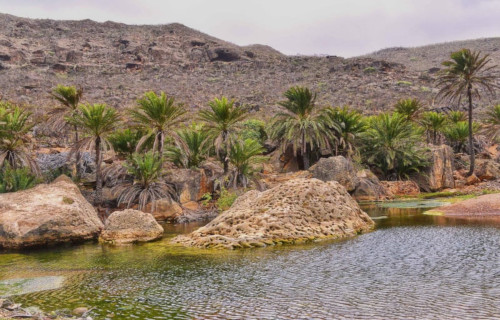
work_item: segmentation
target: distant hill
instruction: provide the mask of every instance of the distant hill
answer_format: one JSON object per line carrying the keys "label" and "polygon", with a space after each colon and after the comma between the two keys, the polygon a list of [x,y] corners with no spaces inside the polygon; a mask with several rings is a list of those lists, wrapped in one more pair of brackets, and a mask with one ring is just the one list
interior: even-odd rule
{"label": "distant hill", "polygon": [[[207,101],[222,94],[252,106],[253,110],[273,111],[283,92],[292,85],[306,85],[318,92],[319,103],[327,105],[349,105],[369,113],[390,108],[398,98],[418,97],[430,105],[438,106],[432,101],[437,90],[434,86],[435,73],[451,51],[465,47],[489,53],[496,64],[500,61],[500,38],[483,39],[446,43],[414,48],[396,48],[386,49],[360,57],[346,59],[335,56],[286,56],[270,47],[261,45],[240,46],[221,40],[179,24],[157,25],[129,25],[111,22],[100,23],[89,20],[75,21],[63,21],[28,19],[0,13],[0,93],[4,98],[18,102],[46,106],[53,104],[47,92],[57,84],[72,84],[83,87],[87,102],[104,102],[119,108],[132,106],[140,95],[147,90],[163,91],[175,96],[194,110],[205,106]],[[499,99],[483,103],[499,103]]]}

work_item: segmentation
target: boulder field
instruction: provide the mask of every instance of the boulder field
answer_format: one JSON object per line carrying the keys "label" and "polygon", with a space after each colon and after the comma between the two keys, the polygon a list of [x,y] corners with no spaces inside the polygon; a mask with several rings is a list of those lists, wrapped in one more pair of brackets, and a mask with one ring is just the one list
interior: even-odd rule
{"label": "boulder field", "polygon": [[0,194],[0,248],[13,249],[20,249],[28,247],[41,246],[65,242],[72,242],[95,239],[104,227],[95,210],[82,195],[76,185],[67,176],[61,176],[50,184],[42,184],[30,189],[13,193]]}
{"label": "boulder field", "polygon": [[224,248],[231,249],[249,247],[260,247],[268,245],[299,242],[332,238],[342,238],[354,236],[359,233],[368,231],[373,228],[374,223],[366,213],[362,211],[355,200],[350,196],[345,188],[336,181],[323,182],[317,179],[299,179],[288,181],[273,188],[262,192],[254,190],[248,192],[237,199],[230,209],[222,213],[208,224],[187,235],[176,236],[172,241],[186,246],[205,248]]}

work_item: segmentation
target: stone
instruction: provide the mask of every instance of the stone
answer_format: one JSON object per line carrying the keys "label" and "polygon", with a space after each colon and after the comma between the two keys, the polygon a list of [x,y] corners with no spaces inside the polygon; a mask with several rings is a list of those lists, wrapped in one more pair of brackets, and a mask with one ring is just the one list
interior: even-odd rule
{"label": "stone", "polygon": [[359,182],[356,188],[352,194],[353,198],[359,201],[376,201],[383,200],[388,198],[385,188],[381,185],[380,180],[369,170],[365,169],[357,172],[357,177],[359,178]]}
{"label": "stone", "polygon": [[[217,170],[213,168],[206,170],[202,168],[197,170],[193,169],[173,169],[166,175],[165,180],[174,185],[181,204],[192,201],[197,201],[201,200],[204,194],[212,192],[213,186],[214,176],[219,174],[214,172]],[[207,170],[210,173],[207,175]]]}
{"label": "stone", "polygon": [[472,185],[476,184],[480,182],[480,179],[474,174],[471,175],[466,178],[466,180],[465,184],[468,185]]}
{"label": "stone", "polygon": [[[172,201],[168,199],[158,199],[155,204],[155,209],[152,213],[153,217],[158,221],[170,221],[170,222],[174,221],[182,214],[183,210],[179,203]],[[147,212],[151,212],[151,204],[147,204],[143,211]]]}
{"label": "stone", "polygon": [[491,217],[500,218],[500,193],[483,195],[474,198],[465,200],[446,206],[439,207],[428,212],[430,214],[437,214],[447,216],[465,217],[476,218],[474,217],[484,218]]}
{"label": "stone", "polygon": [[262,192],[254,190],[246,193],[234,202],[230,209],[220,214],[213,220],[206,225],[187,235],[182,235],[174,238],[173,242],[188,246],[203,248],[226,248],[230,249],[248,247],[259,247],[274,244],[313,241],[330,238],[341,238],[354,236],[359,233],[371,230],[374,224],[368,215],[360,209],[357,203],[348,193],[344,187],[335,181],[326,182],[316,179],[297,179],[288,181],[273,188]]}
{"label": "stone", "polygon": [[119,243],[119,244],[139,242],[145,242],[155,240],[161,238],[164,230],[156,221],[154,217],[149,213],[144,212],[132,209],[128,209],[120,211],[116,211],[111,214],[106,221],[104,229],[100,236],[100,240],[106,242]]}
{"label": "stone", "polygon": [[406,181],[381,181],[381,184],[384,188],[387,195],[392,196],[412,196],[420,194],[420,189],[418,185],[413,181],[408,180]]}
{"label": "stone", "polygon": [[77,186],[66,176],[60,176],[50,184],[41,184],[30,189],[12,193],[0,194],[0,247],[11,249],[18,249],[67,242],[83,241],[97,238],[103,227],[102,223],[92,205],[85,200]]}
{"label": "stone", "polygon": [[342,156],[335,156],[333,157],[325,158],[321,158],[318,162],[309,169],[313,177],[326,182],[329,181],[336,181],[346,188],[348,192],[354,191],[357,186],[359,182],[359,178],[357,177],[357,173],[351,161]]}
{"label": "stone", "polygon": [[72,312],[73,315],[80,317],[87,313],[89,310],[88,308],[84,307],[78,307],[72,310]]}
{"label": "stone", "polygon": [[499,178],[500,178],[500,164],[494,160],[486,159],[484,160],[480,159],[476,160],[476,161],[474,173],[480,180],[495,180]]}
{"label": "stone", "polygon": [[236,61],[241,59],[239,52],[232,48],[226,47],[216,47],[218,48],[209,49],[207,53],[210,60],[211,61],[222,61],[227,62]]}
{"label": "stone", "polygon": [[428,187],[430,191],[439,191],[443,189],[450,188],[454,188],[455,186],[453,175],[455,169],[454,162],[454,155],[453,150],[450,146],[444,145],[436,146],[431,148],[431,164],[427,172],[428,180]]}

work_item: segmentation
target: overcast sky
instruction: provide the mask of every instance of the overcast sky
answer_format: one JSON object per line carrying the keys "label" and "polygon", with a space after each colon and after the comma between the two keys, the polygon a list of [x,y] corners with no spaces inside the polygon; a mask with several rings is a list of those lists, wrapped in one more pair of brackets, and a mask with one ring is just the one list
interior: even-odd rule
{"label": "overcast sky", "polygon": [[0,12],[26,17],[74,20],[89,19],[100,21],[108,20],[133,24],[161,24],[177,22],[219,38],[241,45],[258,43],[269,45],[286,54],[328,54],[348,57],[367,53],[384,48],[398,46],[415,46],[448,41],[500,36],[500,0],[244,0],[59,0],[0,0]]}

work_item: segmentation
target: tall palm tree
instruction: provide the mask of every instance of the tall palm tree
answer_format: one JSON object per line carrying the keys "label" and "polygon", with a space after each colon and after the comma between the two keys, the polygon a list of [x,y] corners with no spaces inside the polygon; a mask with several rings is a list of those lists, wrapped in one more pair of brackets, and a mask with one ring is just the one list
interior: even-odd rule
{"label": "tall palm tree", "polygon": [[245,188],[248,186],[248,179],[252,177],[256,170],[256,165],[267,160],[268,157],[262,156],[262,154],[265,150],[258,141],[251,139],[246,139],[232,145],[231,145],[229,154],[230,162],[234,167],[235,171],[233,176],[229,179],[232,183],[233,187],[236,188],[239,182]]}
{"label": "tall palm tree", "polygon": [[180,167],[187,168],[198,168],[206,159],[212,146],[209,144],[208,133],[201,125],[193,125],[177,132],[179,139],[175,146],[171,146],[167,147],[166,155],[173,163]]}
{"label": "tall palm tree", "polygon": [[473,98],[481,99],[480,90],[481,89],[494,95],[494,89],[497,87],[494,82],[495,78],[490,72],[495,66],[486,66],[491,60],[488,55],[481,56],[480,51],[474,52],[466,48],[451,54],[451,60],[444,61],[442,65],[446,68],[441,71],[438,81],[438,84],[441,88],[438,94],[438,98],[461,102],[461,98],[465,96],[468,101],[469,148],[470,156],[470,164],[469,175],[473,174],[475,166],[475,158],[473,142]]}
{"label": "tall palm tree", "polygon": [[[57,107],[51,110],[49,114],[50,118],[49,121],[51,124],[51,129],[59,131],[64,129],[69,124],[66,120],[67,117],[71,117],[74,113],[78,111],[78,107],[84,91],[81,88],[77,88],[73,86],[69,86],[57,85],[50,94],[53,98],[61,104],[61,107]],[[81,153],[77,151],[75,160],[76,164],[76,174],[78,179],[80,176],[80,172],[79,165],[81,157]],[[78,127],[73,124],[74,142],[75,144],[79,139]]]}
{"label": "tall palm tree", "polygon": [[221,99],[215,98],[209,102],[209,109],[201,110],[199,113],[199,118],[204,122],[204,126],[213,140],[217,155],[223,164],[225,174],[229,169],[229,159],[228,155],[230,146],[240,128],[241,121],[244,120],[247,115],[247,110],[245,107],[236,105],[234,100],[228,100],[224,95]]}
{"label": "tall palm tree", "polygon": [[421,102],[417,99],[409,98],[407,99],[402,99],[397,102],[394,107],[394,111],[404,116],[408,121],[412,121],[417,119],[422,108]]}
{"label": "tall palm tree", "polygon": [[347,105],[342,108],[339,107],[331,109],[330,115],[332,119],[338,126],[338,131],[336,131],[337,140],[335,154],[338,155],[338,149],[340,149],[340,153],[344,156],[351,158],[355,152],[355,144],[357,139],[367,128],[366,122],[363,116],[356,110],[351,110]]}
{"label": "tall palm tree", "polygon": [[495,106],[494,106],[490,109],[487,111],[486,116],[484,128],[483,130],[486,135],[487,136],[493,141],[498,142],[498,138],[500,137],[500,104]]}
{"label": "tall palm tree", "polygon": [[30,149],[27,143],[29,142],[28,133],[33,126],[30,122],[31,113],[17,106],[12,105],[8,103],[2,103],[0,106],[0,168],[1,168],[8,164],[13,170],[23,167],[28,167],[34,174],[39,174],[39,169],[36,161],[32,158]]}
{"label": "tall palm tree", "polygon": [[289,89],[283,95],[288,99],[279,103],[285,110],[276,114],[271,123],[271,138],[279,141],[284,151],[291,144],[296,156],[300,150],[303,161],[303,168],[307,170],[310,165],[310,154],[313,149],[317,147],[326,147],[330,148],[330,143],[335,137],[331,128],[338,132],[338,128],[329,115],[329,110],[318,108],[315,103],[316,97],[308,88],[296,86]]}
{"label": "tall palm tree", "polygon": [[113,132],[119,124],[120,118],[116,110],[112,108],[108,107],[104,104],[94,104],[92,105],[86,105],[79,107],[79,112],[73,114],[71,117],[67,118],[70,123],[78,127],[86,136],[76,143],[73,153],[82,150],[94,150],[95,154],[96,172],[96,185],[94,203],[97,207],[101,203],[102,191],[102,176],[101,172],[102,160],[102,153],[113,148],[107,139],[108,135]]}
{"label": "tall palm tree", "polygon": [[423,113],[419,122],[420,122],[421,126],[426,130],[427,134],[428,143],[430,137],[433,144],[437,144],[438,136],[439,132],[443,130],[446,125],[446,115],[432,111],[428,111]]}
{"label": "tall palm tree", "polygon": [[138,105],[136,108],[130,110],[131,117],[136,122],[138,127],[150,133],[143,136],[137,145],[137,151],[139,151],[152,135],[154,137],[153,152],[158,154],[162,163],[165,140],[167,136],[175,139],[177,135],[175,129],[183,120],[183,116],[186,112],[184,105],[176,102],[174,97],[169,97],[163,92],[158,95],[151,91],[145,93],[143,97],[137,101]]}

